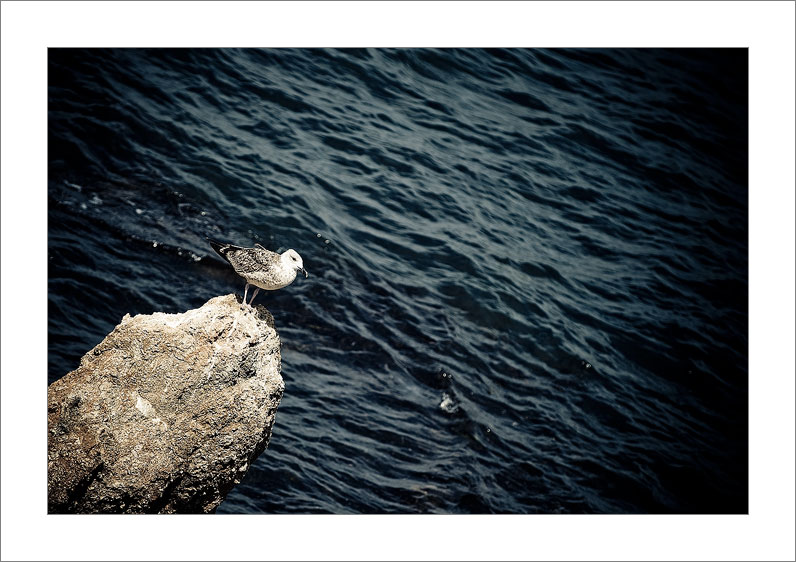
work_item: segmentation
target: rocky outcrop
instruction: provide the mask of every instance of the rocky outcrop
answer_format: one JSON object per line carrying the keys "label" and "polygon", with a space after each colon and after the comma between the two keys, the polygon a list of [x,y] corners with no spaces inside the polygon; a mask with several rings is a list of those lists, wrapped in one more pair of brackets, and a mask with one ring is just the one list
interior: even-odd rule
{"label": "rocky outcrop", "polygon": [[281,374],[280,341],[271,315],[262,305],[253,309],[241,305],[232,294],[214,298],[200,308],[180,314],[127,315],[103,341],[83,357],[78,367],[48,388],[48,512],[54,513],[212,513],[268,444],[275,415],[284,390]]}

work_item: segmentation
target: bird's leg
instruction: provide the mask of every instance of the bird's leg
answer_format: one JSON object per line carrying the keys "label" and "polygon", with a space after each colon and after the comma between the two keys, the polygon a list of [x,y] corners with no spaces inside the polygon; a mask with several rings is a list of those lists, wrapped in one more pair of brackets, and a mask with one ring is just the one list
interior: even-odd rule
{"label": "bird's leg", "polygon": [[261,288],[257,287],[254,292],[249,302],[249,306],[251,306],[254,299],[258,293],[260,289]]}
{"label": "bird's leg", "polygon": [[243,299],[243,304],[246,304],[246,298],[249,286],[249,284],[247,281],[245,288]]}

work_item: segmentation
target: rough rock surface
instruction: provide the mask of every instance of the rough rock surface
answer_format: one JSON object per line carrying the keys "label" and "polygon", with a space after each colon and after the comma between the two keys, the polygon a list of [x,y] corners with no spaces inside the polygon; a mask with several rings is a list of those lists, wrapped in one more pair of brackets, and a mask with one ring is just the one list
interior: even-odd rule
{"label": "rough rock surface", "polygon": [[105,339],[82,358],[79,367],[48,388],[48,511],[52,513],[212,513],[268,444],[275,415],[284,390],[281,374],[280,342],[271,314],[262,306],[244,308],[232,294],[211,299],[200,308],[179,314],[126,315]]}

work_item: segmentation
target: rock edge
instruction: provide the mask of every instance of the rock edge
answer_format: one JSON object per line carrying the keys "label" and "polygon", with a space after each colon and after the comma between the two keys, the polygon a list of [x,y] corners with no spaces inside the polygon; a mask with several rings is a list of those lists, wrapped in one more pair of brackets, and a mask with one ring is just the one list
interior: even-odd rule
{"label": "rock edge", "polygon": [[126,315],[106,338],[82,358],[79,367],[48,387],[48,513],[212,513],[268,445],[278,405],[284,392],[279,339],[272,316],[261,304],[253,309],[240,304],[234,294],[213,298],[201,307],[179,314]]}

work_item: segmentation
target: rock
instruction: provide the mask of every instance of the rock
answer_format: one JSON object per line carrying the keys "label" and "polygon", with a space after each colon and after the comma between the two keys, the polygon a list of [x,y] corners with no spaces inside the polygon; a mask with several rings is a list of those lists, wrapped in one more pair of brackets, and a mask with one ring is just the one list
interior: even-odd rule
{"label": "rock", "polygon": [[200,308],[179,314],[126,315],[105,339],[82,358],[79,367],[48,387],[48,512],[54,513],[212,513],[268,444],[275,415],[285,387],[281,375],[280,341],[271,314],[260,304],[254,310],[241,306],[233,294],[211,299]]}

